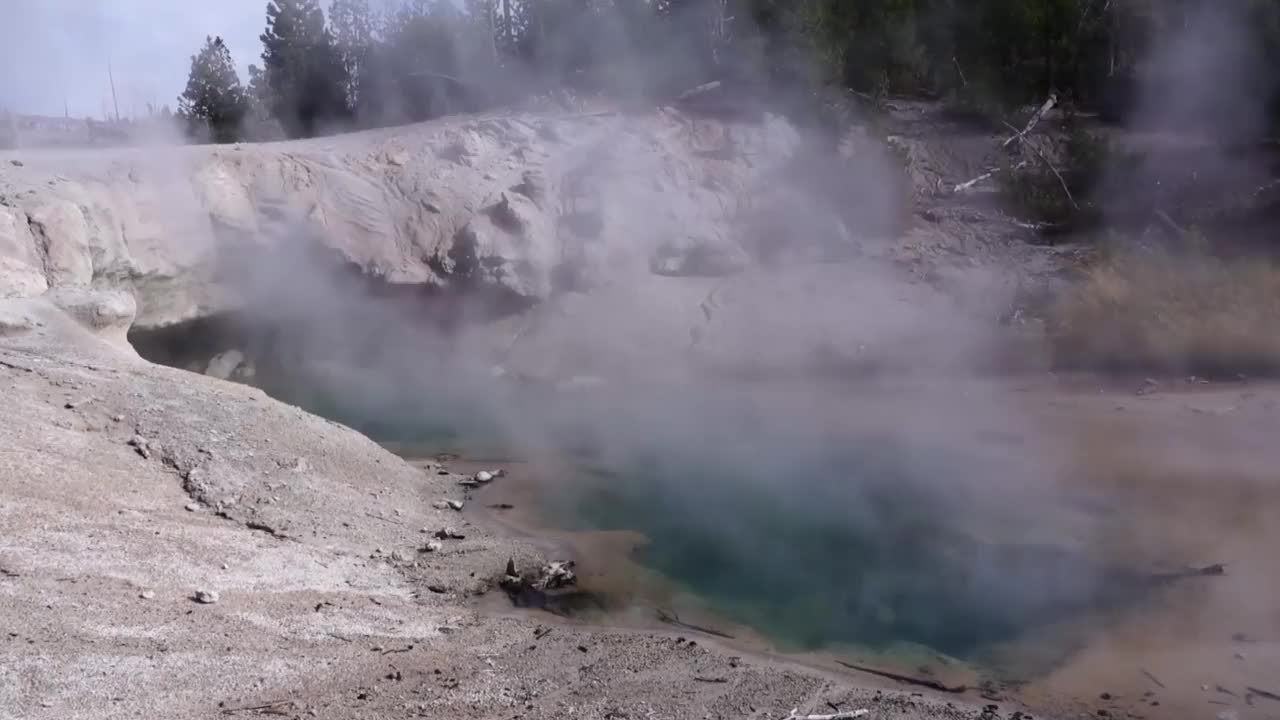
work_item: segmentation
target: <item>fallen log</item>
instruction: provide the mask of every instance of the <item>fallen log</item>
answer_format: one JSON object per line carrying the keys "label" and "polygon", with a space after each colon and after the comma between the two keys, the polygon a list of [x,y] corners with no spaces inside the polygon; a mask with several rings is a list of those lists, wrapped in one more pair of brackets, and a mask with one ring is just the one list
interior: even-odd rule
{"label": "fallen log", "polygon": [[692,624],[681,621],[674,612],[669,613],[661,609],[657,609],[657,617],[661,622],[686,629],[695,631],[727,639],[734,639],[734,636],[713,629]]}
{"label": "fallen log", "polygon": [[[1039,148],[1033,143],[1027,140],[1025,136],[1025,131],[1014,136],[1021,141],[1022,146],[1028,148],[1047,166],[1057,179],[1066,196],[1074,209],[1080,209],[1064,178],[1057,168]],[[1019,132],[1006,121],[1005,125],[1016,132]]]}
{"label": "fallen log", "polygon": [[244,712],[269,713],[287,706],[293,707],[295,701],[289,700],[281,700],[283,701],[272,702],[248,706],[240,706],[221,709],[222,714],[232,714]]}
{"label": "fallen log", "polygon": [[718,90],[722,85],[721,81],[717,80],[697,86],[681,93],[675,98],[675,102],[682,102]]}
{"label": "fallen log", "polygon": [[1217,577],[1226,575],[1226,567],[1222,564],[1213,564],[1206,566],[1189,568],[1185,570],[1165,573],[1157,573],[1149,576],[1149,581],[1153,583],[1163,583],[1199,577]]}
{"label": "fallen log", "polygon": [[1273,692],[1246,685],[1246,691],[1253,695],[1280,702],[1280,693]]}
{"label": "fallen log", "polygon": [[1005,140],[1001,147],[1002,149],[1006,149],[1016,141],[1022,140],[1026,135],[1030,133],[1043,118],[1057,103],[1057,98],[1056,94],[1051,93],[1043,104],[1032,116],[1023,130],[1019,131],[1015,130],[1015,135]]}
{"label": "fallen log", "polygon": [[926,688],[946,693],[956,694],[965,693],[968,689],[966,685],[949,686],[936,680],[924,678],[920,678],[850,663],[836,659],[837,664],[850,669],[907,684]]}
{"label": "fallen log", "polygon": [[1163,210],[1155,210],[1154,215],[1161,224],[1173,234],[1175,238],[1181,240],[1187,237],[1187,231],[1177,223]]}
{"label": "fallen log", "polygon": [[[978,184],[991,178],[1003,170],[1000,168],[995,168],[984,173],[970,180],[955,186],[951,193],[960,193],[968,191]],[[1030,163],[1026,161],[1022,161],[1010,169],[1014,171],[1023,169]]]}
{"label": "fallen log", "polygon": [[782,720],[852,720],[856,718],[860,718],[869,714],[869,710],[861,709],[850,711],[845,711],[832,714],[822,714],[798,715],[798,708],[792,710],[791,714]]}

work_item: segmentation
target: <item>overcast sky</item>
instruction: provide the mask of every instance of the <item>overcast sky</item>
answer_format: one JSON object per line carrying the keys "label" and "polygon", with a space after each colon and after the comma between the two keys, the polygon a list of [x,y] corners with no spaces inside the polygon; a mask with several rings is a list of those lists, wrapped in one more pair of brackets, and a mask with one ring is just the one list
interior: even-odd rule
{"label": "overcast sky", "polygon": [[266,0],[0,0],[0,105],[16,112],[62,116],[65,103],[73,117],[100,116],[111,97],[106,61],[110,58],[114,73],[121,115],[145,114],[147,103],[176,105],[176,97],[184,88],[191,57],[199,48],[206,35],[221,35],[226,41],[246,83],[245,69],[249,63],[261,63],[258,36],[264,27]]}

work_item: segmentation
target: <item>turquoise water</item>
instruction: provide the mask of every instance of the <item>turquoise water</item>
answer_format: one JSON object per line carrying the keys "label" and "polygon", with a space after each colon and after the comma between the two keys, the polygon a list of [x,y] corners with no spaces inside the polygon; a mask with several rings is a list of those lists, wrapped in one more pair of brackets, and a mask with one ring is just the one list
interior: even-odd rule
{"label": "turquoise water", "polygon": [[753,476],[683,459],[643,463],[623,473],[595,470],[572,498],[558,498],[553,512],[582,528],[636,530],[650,539],[635,559],[687,587],[728,617],[755,628],[786,647],[807,651],[846,644],[882,649],[904,643],[919,644],[958,658],[975,659],[995,645],[1016,641],[1025,634],[1073,616],[1112,607],[1133,599],[1140,590],[1138,580],[1104,567],[1078,547],[1021,543],[973,520],[974,507],[935,491],[916,474],[943,458],[902,460],[894,451],[876,447],[815,460],[815,466]]}
{"label": "turquoise water", "polygon": [[879,649],[910,642],[962,659],[979,658],[988,650],[1065,619],[1131,603],[1146,590],[1140,578],[1111,568],[1083,547],[1066,542],[1033,541],[1017,505],[992,496],[984,480],[1017,470],[982,453],[932,447],[892,428],[875,436],[830,438],[770,405],[743,401],[738,393],[690,404],[677,392],[623,405],[618,398],[564,397],[536,392],[504,399],[502,415],[459,411],[472,406],[444,393],[427,400],[399,395],[308,399],[308,409],[340,419],[380,440],[468,453],[507,446],[516,458],[531,441],[568,459],[572,482],[557,482],[540,509],[553,524],[570,529],[632,530],[650,539],[634,558],[689,590],[725,616],[756,629],[788,648],[807,650],[850,645]]}

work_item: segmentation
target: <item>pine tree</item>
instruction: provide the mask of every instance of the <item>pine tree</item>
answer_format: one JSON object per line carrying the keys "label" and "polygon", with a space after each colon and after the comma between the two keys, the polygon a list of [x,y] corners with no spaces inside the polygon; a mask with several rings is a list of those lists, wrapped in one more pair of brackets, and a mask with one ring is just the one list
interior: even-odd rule
{"label": "pine tree", "polygon": [[357,110],[361,104],[361,93],[364,86],[370,83],[370,66],[376,42],[377,18],[371,8],[368,0],[332,0],[329,11],[329,21],[335,44],[347,75],[346,97],[348,106]]}
{"label": "pine tree", "polygon": [[245,138],[254,141],[278,140],[284,137],[284,130],[272,114],[273,102],[271,89],[266,80],[265,71],[251,63],[248,67],[249,82],[246,92],[248,109],[243,128]]}
{"label": "pine tree", "polygon": [[186,121],[189,131],[195,136],[208,136],[212,141],[222,143],[239,140],[242,123],[248,110],[246,94],[242,87],[231,56],[221,37],[207,37],[205,44],[198,54],[192,56],[190,74],[185,91],[179,98],[179,115]]}
{"label": "pine tree", "polygon": [[267,7],[267,29],[260,37],[263,44],[263,75],[269,94],[271,112],[291,136],[312,137],[325,126],[349,121],[351,114],[348,97],[350,77],[332,34],[325,24],[325,19],[318,0],[269,0]]}

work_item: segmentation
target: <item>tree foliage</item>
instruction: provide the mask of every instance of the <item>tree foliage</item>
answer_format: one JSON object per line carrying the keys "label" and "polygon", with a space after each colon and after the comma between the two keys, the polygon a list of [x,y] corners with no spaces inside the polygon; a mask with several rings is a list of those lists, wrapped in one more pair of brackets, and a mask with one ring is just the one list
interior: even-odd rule
{"label": "tree foliage", "polygon": [[267,5],[267,28],[261,36],[264,80],[269,90],[268,103],[273,115],[291,136],[310,137],[330,125],[338,125],[350,119],[351,108],[347,98],[351,83],[346,63],[328,26],[318,0],[270,0]]}
{"label": "tree foliage", "polygon": [[248,111],[248,101],[229,51],[221,37],[207,37],[204,45],[196,55],[192,56],[190,73],[186,87],[179,99],[179,113],[192,136],[217,142],[233,142],[239,139],[242,125]]}
{"label": "tree foliage", "polygon": [[[327,129],[416,121],[448,113],[473,110],[557,87],[664,98],[713,79],[746,79],[772,84],[775,98],[811,97],[827,85],[867,94],[924,95],[1005,115],[1010,107],[1038,102],[1052,91],[1073,106],[1119,119],[1132,109],[1140,85],[1176,96],[1197,68],[1164,62],[1164,84],[1153,82],[1149,65],[1163,42],[1201,21],[1204,9],[1227,7],[1241,14],[1242,36],[1222,39],[1217,45],[1237,52],[1246,66],[1267,70],[1280,62],[1280,4],[1274,0],[1240,0],[1223,6],[1201,0],[657,0],[331,0],[326,17],[319,0],[267,0],[261,68],[250,67],[248,91],[239,90],[225,46],[208,47],[194,60],[190,102],[195,113],[217,113],[219,128],[247,118],[250,137],[309,136]],[[1280,95],[1271,72],[1242,73],[1232,79],[1234,96],[1261,97],[1280,117]]]}

